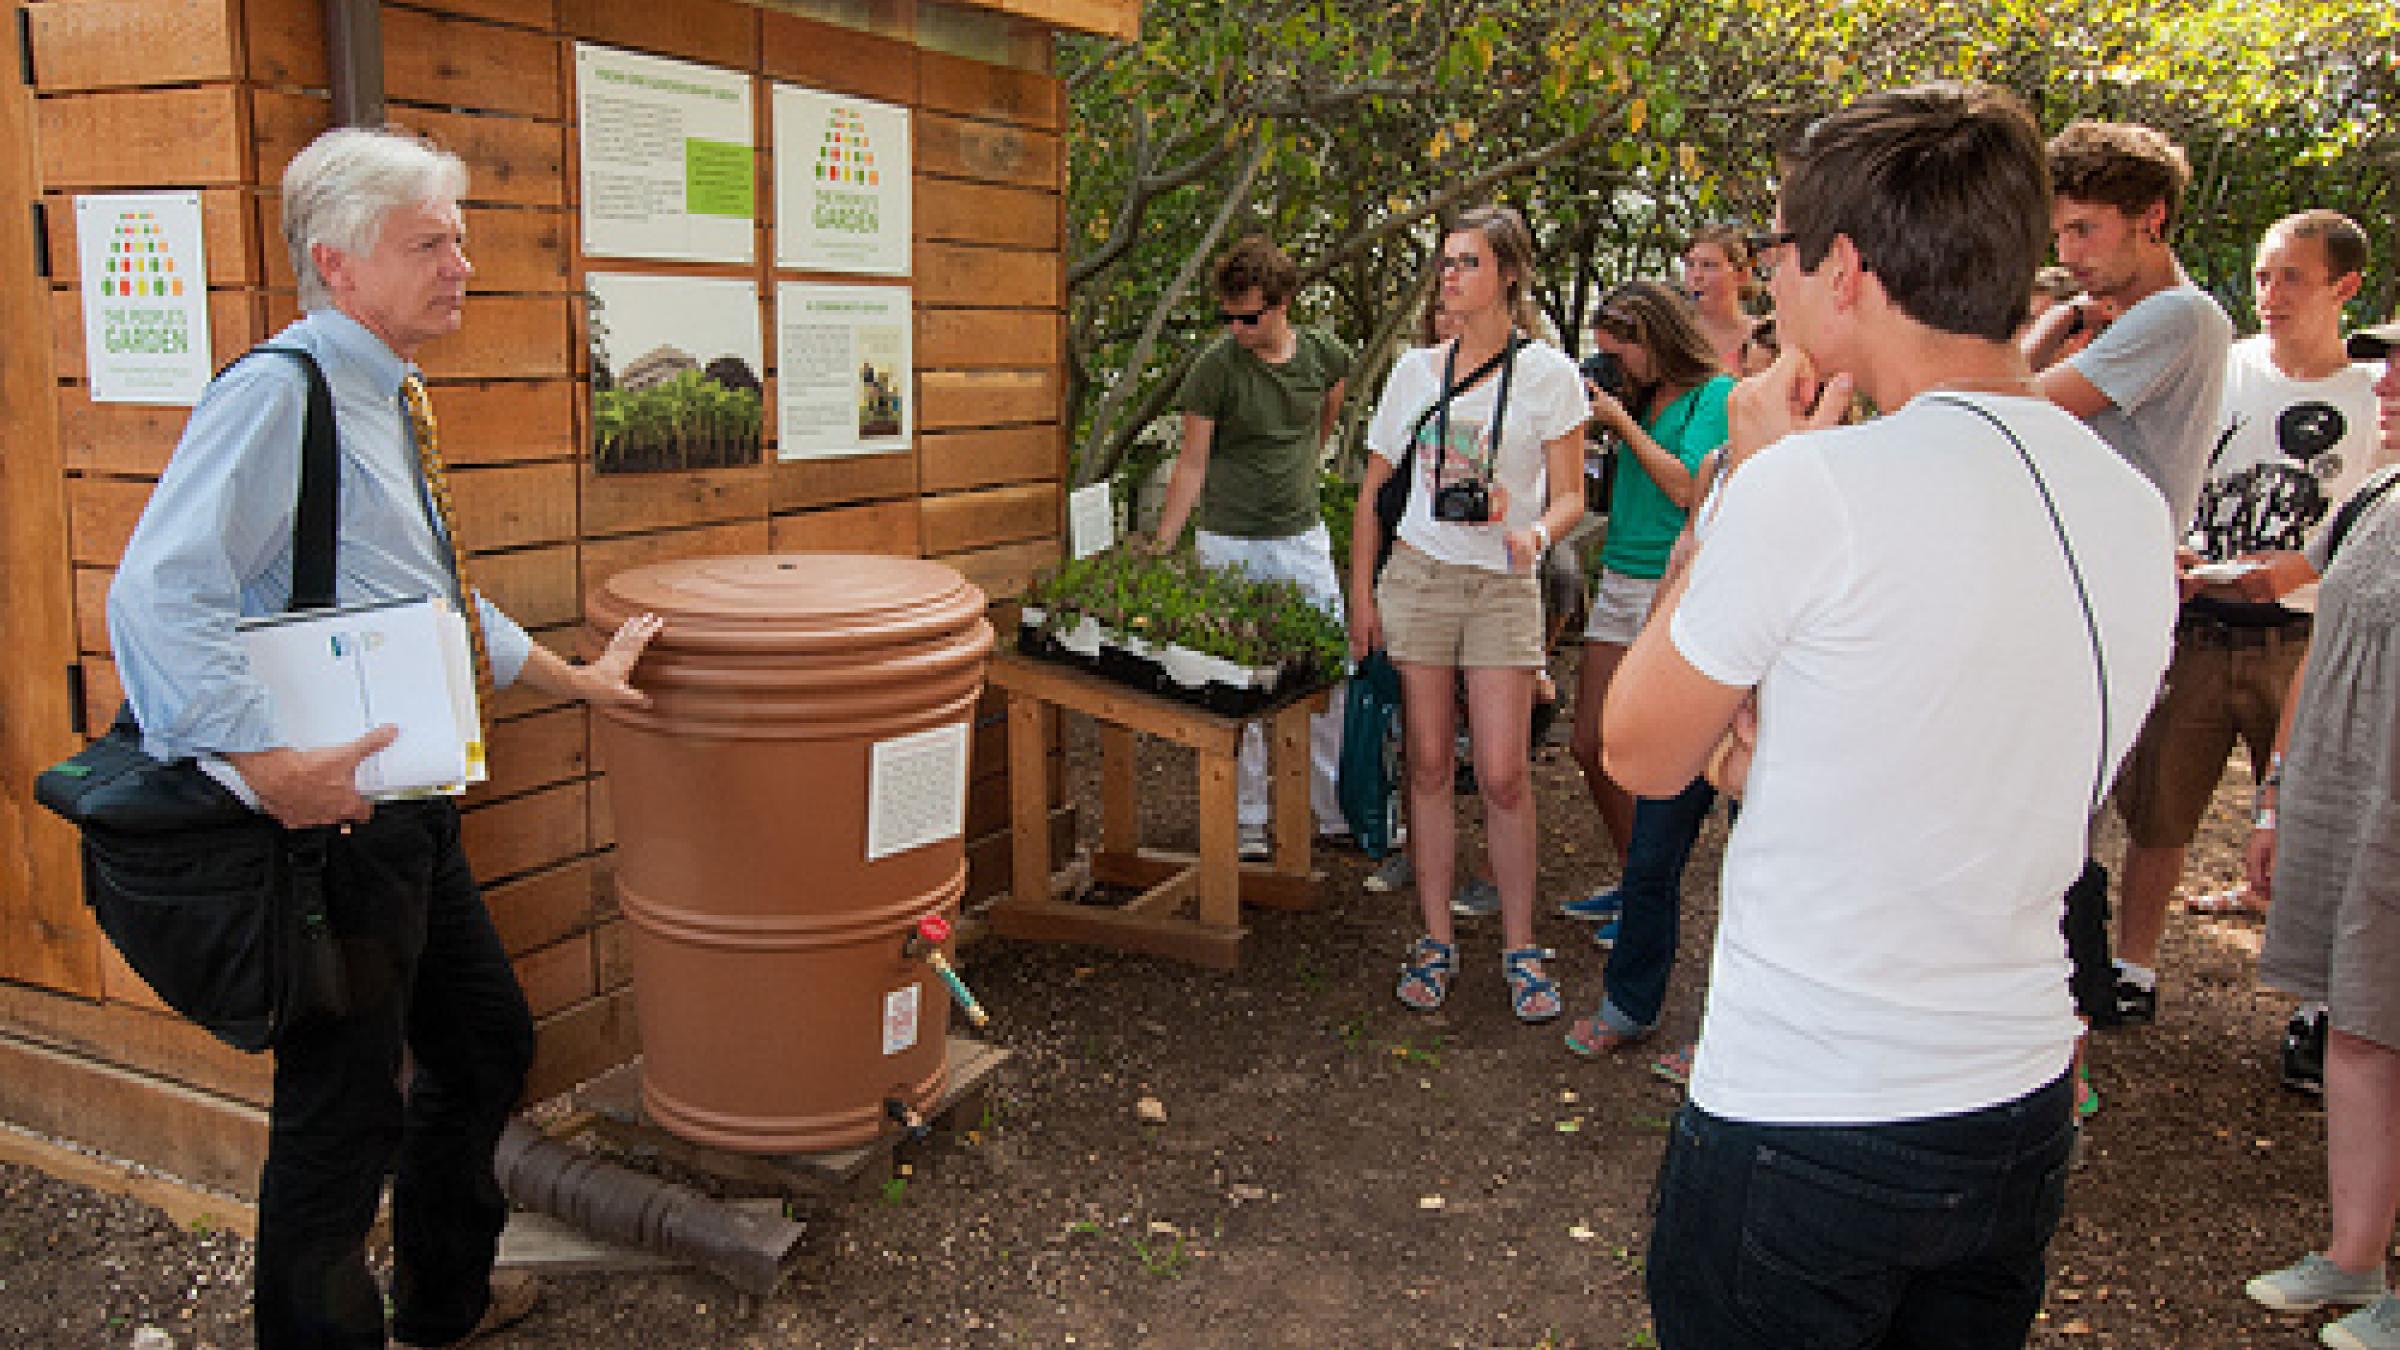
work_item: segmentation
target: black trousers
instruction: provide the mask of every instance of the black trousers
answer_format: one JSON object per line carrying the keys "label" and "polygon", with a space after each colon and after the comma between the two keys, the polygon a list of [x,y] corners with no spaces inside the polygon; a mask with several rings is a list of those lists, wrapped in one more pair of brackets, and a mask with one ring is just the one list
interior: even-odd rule
{"label": "black trousers", "polygon": [[329,860],[329,907],[351,985],[351,1011],[290,1028],[277,1050],[270,1141],[261,1184],[254,1307],[260,1350],[379,1350],[386,1345],[384,1303],[366,1263],[365,1244],[385,1177],[391,1175],[394,1254],[391,1335],[414,1344],[447,1344],[471,1331],[489,1301],[489,1271],[508,1209],[492,1170],[497,1139],[521,1094],[535,1043],[529,1010],[460,847],[457,811],[447,800],[387,805],[334,844]]}

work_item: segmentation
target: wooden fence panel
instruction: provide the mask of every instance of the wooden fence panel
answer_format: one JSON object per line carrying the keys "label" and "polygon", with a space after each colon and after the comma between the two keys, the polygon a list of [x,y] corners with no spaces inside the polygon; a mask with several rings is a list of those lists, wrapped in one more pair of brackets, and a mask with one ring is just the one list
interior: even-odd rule
{"label": "wooden fence panel", "polygon": [[918,53],[912,44],[771,10],[763,13],[762,66],[767,77],[810,88],[857,95],[903,105],[912,102],[919,78]]}
{"label": "wooden fence panel", "polygon": [[1020,541],[1057,537],[1063,525],[1060,519],[1061,497],[1055,483],[1032,483],[940,496],[931,496],[921,499],[923,544],[928,555],[941,555]]}
{"label": "wooden fence panel", "polygon": [[944,493],[999,484],[1043,480],[1051,484],[1054,495],[1064,469],[1064,435],[1057,425],[926,434],[923,438],[922,483],[926,493]]}
{"label": "wooden fence panel", "polygon": [[36,87],[44,91],[151,86],[229,81],[236,77],[230,15],[226,0],[82,0],[78,3],[39,3],[27,7]]}
{"label": "wooden fence panel", "polygon": [[1063,414],[1063,382],[1057,369],[936,370],[919,373],[919,429],[925,431],[994,426],[1031,422],[1058,422]]}
{"label": "wooden fence panel", "polygon": [[207,85],[193,88],[86,94],[41,99],[36,106],[41,180],[46,187],[133,188],[156,186],[239,186],[244,179],[239,93],[231,85]]}
{"label": "wooden fence panel", "polygon": [[1063,146],[1060,136],[1021,127],[971,121],[922,111],[912,122],[918,173],[931,176],[973,179],[996,184],[1055,190],[1061,182]]}

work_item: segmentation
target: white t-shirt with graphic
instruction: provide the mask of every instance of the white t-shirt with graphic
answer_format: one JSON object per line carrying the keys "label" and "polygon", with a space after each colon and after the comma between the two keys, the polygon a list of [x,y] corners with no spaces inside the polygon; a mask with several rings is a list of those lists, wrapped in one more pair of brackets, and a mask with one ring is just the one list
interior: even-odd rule
{"label": "white t-shirt with graphic", "polygon": [[[1507,530],[1529,528],[1548,506],[1544,444],[1577,428],[1590,417],[1590,405],[1575,363],[1556,348],[1539,340],[1526,342],[1515,352],[1505,421],[1495,452],[1489,430],[1504,372],[1498,369],[1450,402],[1447,449],[1435,453],[1442,418],[1427,414],[1442,392],[1448,344],[1407,350],[1395,362],[1367,432],[1367,446],[1397,468],[1412,427],[1418,427],[1414,479],[1396,537],[1438,561],[1504,572],[1510,570],[1504,537]],[[1436,521],[1431,513],[1438,475],[1443,484],[1478,478],[1497,482],[1507,493],[1507,518],[1482,524]]]}
{"label": "white t-shirt with graphic", "polygon": [[[2295,380],[2275,366],[2264,334],[2236,342],[2228,352],[2219,433],[2187,542],[2209,560],[2222,561],[2260,550],[2301,550],[2330,523],[2333,509],[2362,483],[2378,462],[2374,366],[2356,362],[2323,379]],[[2283,597],[2285,609],[2314,610],[2314,584]]]}

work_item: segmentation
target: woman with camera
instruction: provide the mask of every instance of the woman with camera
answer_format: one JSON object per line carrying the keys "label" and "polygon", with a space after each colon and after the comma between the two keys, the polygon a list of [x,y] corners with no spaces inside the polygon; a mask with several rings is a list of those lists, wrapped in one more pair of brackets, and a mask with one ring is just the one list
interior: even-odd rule
{"label": "woman with camera", "polygon": [[[1526,743],[1537,669],[1544,659],[1537,560],[1581,516],[1582,428],[1590,413],[1574,363],[1553,346],[1528,336],[1539,324],[1528,297],[1535,252],[1529,228],[1512,208],[1486,206],[1466,213],[1444,238],[1440,254],[1442,304],[1458,335],[1439,346],[1408,351],[1395,363],[1367,433],[1369,449],[1353,534],[1349,618],[1352,655],[1385,647],[1401,675],[1412,866],[1426,934],[1410,945],[1396,991],[1404,1005],[1426,1012],[1443,1005],[1459,966],[1450,905],[1458,830],[1452,798],[1457,677],[1463,670],[1472,755],[1487,822],[1488,852],[1501,900],[1503,974],[1514,1015],[1527,1023],[1555,1019],[1564,1002],[1542,963],[1554,955],[1532,941],[1536,834]],[[1377,569],[1386,533],[1378,503],[1394,479],[1403,495],[1388,563]]]}
{"label": "woman with camera", "polygon": [[1682,870],[1715,796],[1703,780],[1674,797],[1636,802],[1608,777],[1602,765],[1601,713],[1611,679],[1647,615],[1674,544],[1697,495],[1695,470],[1727,437],[1727,399],[1733,387],[1689,302],[1663,283],[1643,280],[1621,285],[1601,300],[1595,323],[1595,344],[1616,365],[1616,389],[1593,385],[1595,425],[1618,441],[1601,570],[1587,625],[1572,747],[1603,821],[1625,864],[1619,886],[1562,904],[1562,913],[1599,924],[1595,939],[1613,949],[1606,975],[1607,997],[1598,1012],[1573,1027],[1567,1041],[1578,1053],[1597,1053],[1644,1037],[1658,1016],[1673,959]]}

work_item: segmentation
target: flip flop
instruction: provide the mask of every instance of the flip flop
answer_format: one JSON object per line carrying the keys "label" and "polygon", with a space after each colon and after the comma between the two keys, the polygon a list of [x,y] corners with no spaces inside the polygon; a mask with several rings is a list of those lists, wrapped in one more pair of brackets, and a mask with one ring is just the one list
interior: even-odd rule
{"label": "flip flop", "polygon": [[1600,1059],[1613,1052],[1639,1043],[1647,1038],[1649,1032],[1631,1033],[1621,1032],[1609,1027],[1595,1014],[1576,1020],[1563,1036],[1564,1044],[1570,1052],[1587,1059]]}
{"label": "flip flop", "polygon": [[2267,912],[2265,907],[2251,903],[2252,893],[2246,884],[2238,884],[2227,889],[2186,896],[2183,905],[2185,912],[2196,916],[2220,918],[2263,918]]}
{"label": "flip flop", "polygon": [[1693,1061],[1697,1046],[1693,1044],[1669,1051],[1653,1059],[1650,1066],[1651,1072],[1657,1077],[1679,1088],[1688,1088]]}

